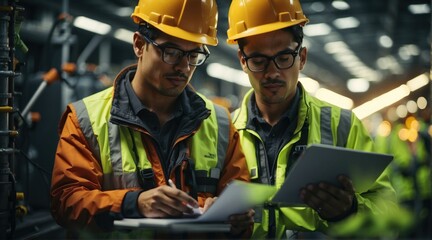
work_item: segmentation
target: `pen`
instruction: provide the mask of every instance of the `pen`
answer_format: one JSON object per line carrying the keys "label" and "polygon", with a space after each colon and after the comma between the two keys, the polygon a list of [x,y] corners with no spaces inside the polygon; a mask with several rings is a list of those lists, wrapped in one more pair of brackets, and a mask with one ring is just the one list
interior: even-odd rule
{"label": "pen", "polygon": [[168,181],[169,186],[173,188],[177,189],[174,183],[170,178]]}
{"label": "pen", "polygon": [[[173,188],[176,189],[177,189],[174,183],[170,178],[168,181],[168,185]],[[184,203],[188,208],[193,209],[195,208],[188,203]]]}

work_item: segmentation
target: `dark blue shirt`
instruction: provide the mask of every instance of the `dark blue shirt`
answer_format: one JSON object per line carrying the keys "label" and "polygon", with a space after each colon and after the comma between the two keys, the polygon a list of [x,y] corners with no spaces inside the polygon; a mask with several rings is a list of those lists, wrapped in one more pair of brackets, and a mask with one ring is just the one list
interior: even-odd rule
{"label": "dark blue shirt", "polygon": [[297,125],[297,119],[299,104],[301,93],[301,88],[297,87],[296,93],[289,107],[283,114],[278,122],[273,126],[267,123],[263,117],[256,103],[255,94],[252,94],[251,99],[248,104],[248,113],[249,113],[247,126],[258,133],[264,144],[265,154],[267,158],[267,161],[271,178],[274,179],[274,173],[276,165],[276,161],[279,153],[284,145],[292,138],[294,131]]}
{"label": "dark blue shirt", "polygon": [[169,156],[170,149],[172,149],[174,137],[176,136],[177,130],[183,114],[183,104],[185,104],[187,100],[187,97],[184,91],[179,97],[180,101],[176,102],[177,106],[173,109],[176,109],[166,123],[162,126],[160,125],[158,116],[155,113],[145,106],[144,106],[136,95],[133,89],[130,81],[124,81],[126,92],[129,98],[132,109],[137,116],[142,120],[144,127],[150,134],[158,145],[162,159],[167,160]]}

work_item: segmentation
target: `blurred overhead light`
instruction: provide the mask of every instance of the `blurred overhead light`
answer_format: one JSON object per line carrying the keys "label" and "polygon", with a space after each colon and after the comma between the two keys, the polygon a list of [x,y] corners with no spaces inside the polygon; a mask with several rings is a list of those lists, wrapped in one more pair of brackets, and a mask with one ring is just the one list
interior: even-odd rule
{"label": "blurred overhead light", "polygon": [[402,105],[399,105],[396,109],[396,113],[399,118],[405,118],[407,116],[408,112],[406,105],[400,104]]}
{"label": "blurred overhead light", "polygon": [[122,41],[132,44],[133,42],[133,36],[134,32],[121,28],[119,29],[117,29],[114,33],[114,37]]}
{"label": "blurred overhead light", "polygon": [[92,19],[82,16],[78,16],[80,17],[76,17],[73,23],[74,26],[95,33],[102,35],[105,35],[111,31],[111,26],[105,23]]}
{"label": "blurred overhead light", "polygon": [[356,114],[359,119],[363,119],[384,108],[400,100],[409,95],[410,91],[410,90],[407,85],[404,84],[394,89],[375,98],[353,109],[353,112]]}
{"label": "blurred overhead light", "polygon": [[409,113],[413,113],[417,112],[418,108],[417,103],[415,101],[411,100],[409,100],[406,105],[407,109],[407,110]]}
{"label": "blurred overhead light", "polygon": [[409,87],[410,91],[414,91],[428,84],[429,80],[427,75],[426,73],[421,75],[420,75],[412,79],[407,82],[407,86]]}
{"label": "blurred overhead light", "polygon": [[347,87],[350,91],[355,93],[362,92],[366,92],[369,88],[370,84],[369,83],[366,79],[362,78],[355,78],[353,79],[349,79],[347,82]]}
{"label": "blurred overhead light", "polygon": [[399,48],[398,53],[401,59],[405,60],[409,60],[412,56],[417,56],[420,54],[420,50],[418,46],[414,44],[408,44]]}
{"label": "blurred overhead light", "polygon": [[378,59],[376,63],[378,67],[379,68],[383,70],[393,70],[402,69],[402,67],[398,62],[392,55],[389,55],[384,57],[378,58]]}
{"label": "blurred overhead light", "polygon": [[350,52],[348,45],[342,41],[335,41],[333,42],[329,42],[325,44],[324,49],[327,53],[332,54],[341,53],[345,53]]}
{"label": "blurred overhead light", "polygon": [[380,73],[366,66],[355,54],[349,47],[347,44],[341,41],[337,41],[333,42],[325,43],[324,49],[327,53],[332,54],[333,58],[342,65],[354,76],[358,78],[364,78],[370,81],[379,81],[381,78]]}
{"label": "blurred overhead light", "polygon": [[386,35],[381,35],[383,36],[380,36],[378,41],[381,46],[385,48],[391,48],[393,45],[393,41],[390,37]]}
{"label": "blurred overhead light", "polygon": [[408,6],[409,11],[413,14],[426,14],[430,13],[430,8],[429,4],[412,4]]}
{"label": "blurred overhead light", "polygon": [[352,99],[351,99],[339,94],[325,88],[321,88],[316,91],[315,97],[316,97],[321,100],[325,101],[329,103],[340,107],[346,109],[350,109],[353,107],[353,103]]}
{"label": "blurred overhead light", "polygon": [[302,84],[306,91],[313,95],[314,95],[317,90],[319,89],[320,85],[316,80],[306,77],[303,77],[299,78],[299,80]]}
{"label": "blurred overhead light", "polygon": [[[353,109],[353,112],[355,112],[359,119],[363,119],[384,108],[399,101],[407,96],[412,92],[428,84],[429,80],[427,74],[425,73],[414,78],[406,82],[408,84],[404,84],[377,97]],[[408,112],[406,105],[400,105],[396,111],[398,116],[401,118],[405,117],[407,110]],[[421,103],[427,99],[417,101],[420,109],[421,109],[420,105],[425,105]]]}
{"label": "blurred overhead light", "polygon": [[310,9],[315,12],[323,12],[325,9],[325,5],[323,3],[319,2],[314,2],[310,5]]}
{"label": "blurred overhead light", "polygon": [[425,109],[427,106],[427,99],[424,97],[419,97],[417,100],[417,104],[419,109]]}
{"label": "blurred overhead light", "polygon": [[353,17],[346,17],[344,18],[339,18],[334,20],[333,23],[338,29],[344,29],[357,28],[360,24],[359,20],[357,18]]}
{"label": "blurred overhead light", "polygon": [[330,33],[331,31],[331,27],[327,24],[323,23],[319,23],[317,24],[311,24],[307,25],[304,27],[304,31],[305,35],[310,37],[313,36],[317,36],[326,35]]}
{"label": "blurred overhead light", "polygon": [[129,7],[120,7],[115,10],[117,11],[113,11],[113,13],[121,17],[127,17],[131,16],[131,15],[133,12],[133,8]]}
{"label": "blurred overhead light", "polygon": [[206,71],[209,76],[233,83],[243,86],[248,87],[251,87],[248,77],[243,71],[236,69],[217,63],[212,63],[207,66]]}
{"label": "blurred overhead light", "polygon": [[347,2],[340,0],[335,0],[332,2],[332,6],[336,9],[341,10],[346,10],[350,8],[349,4]]}

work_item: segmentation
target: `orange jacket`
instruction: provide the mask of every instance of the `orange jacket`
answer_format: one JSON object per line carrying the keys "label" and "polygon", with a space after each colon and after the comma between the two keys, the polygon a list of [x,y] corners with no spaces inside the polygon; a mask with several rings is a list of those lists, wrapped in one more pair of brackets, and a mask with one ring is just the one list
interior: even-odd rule
{"label": "orange jacket", "polygon": [[[65,227],[76,229],[100,227],[96,218],[101,215],[106,220],[106,216],[111,216],[110,220],[122,217],[122,203],[127,193],[143,191],[139,188],[119,189],[103,191],[103,173],[101,164],[88,143],[78,120],[76,109],[70,104],[63,115],[59,127],[60,138],[58,144],[52,176],[51,191],[51,212],[57,223]],[[229,182],[234,179],[250,181],[249,174],[243,152],[240,145],[238,132],[230,122],[229,142],[223,167],[218,184],[216,195],[220,193]],[[147,154],[155,174],[154,178],[156,186],[166,184],[159,157],[148,132],[144,129],[140,129],[135,126],[131,129],[142,132],[142,137]],[[113,93],[113,98],[117,97],[121,82],[126,80],[125,75],[133,70],[134,66],[125,69],[120,73],[115,81]],[[209,194],[198,193],[198,201],[202,207]],[[191,135],[177,140],[182,142]]]}

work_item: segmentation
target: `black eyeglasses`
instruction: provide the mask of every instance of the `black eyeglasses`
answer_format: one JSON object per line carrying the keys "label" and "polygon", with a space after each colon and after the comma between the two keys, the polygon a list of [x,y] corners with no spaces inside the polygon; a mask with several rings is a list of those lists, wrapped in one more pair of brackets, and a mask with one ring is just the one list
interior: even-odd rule
{"label": "black eyeglasses", "polygon": [[159,45],[151,39],[145,35],[141,34],[142,37],[148,42],[152,44],[156,47],[161,50],[162,54],[162,59],[165,63],[173,65],[180,63],[183,57],[187,55],[188,63],[189,65],[194,66],[198,66],[203,64],[206,60],[209,57],[210,53],[206,46],[204,44],[204,51],[195,50],[189,51],[184,51],[180,49],[175,47]]}
{"label": "black eyeglasses", "polygon": [[287,69],[293,66],[296,56],[298,55],[301,48],[300,44],[295,51],[289,50],[283,51],[275,55],[270,57],[265,55],[260,54],[248,57],[241,48],[242,55],[246,62],[248,69],[252,72],[261,72],[268,68],[270,61],[273,61],[278,69]]}

